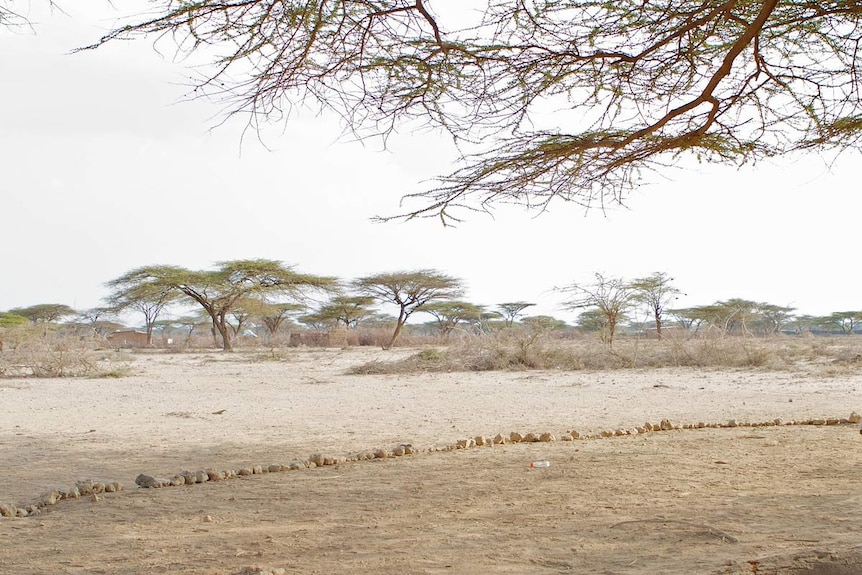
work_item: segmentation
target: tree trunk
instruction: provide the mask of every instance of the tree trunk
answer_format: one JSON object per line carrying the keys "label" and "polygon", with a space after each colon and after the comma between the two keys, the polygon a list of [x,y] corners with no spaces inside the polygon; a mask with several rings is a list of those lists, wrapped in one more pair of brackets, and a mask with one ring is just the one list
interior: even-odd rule
{"label": "tree trunk", "polygon": [[231,340],[230,329],[227,324],[224,317],[220,316],[215,324],[222,339],[222,347],[223,351],[228,352],[233,352]]}
{"label": "tree trunk", "polygon": [[661,315],[657,310],[655,313],[655,325],[656,327],[657,339],[662,340],[662,336],[661,327],[662,329]]}
{"label": "tree trunk", "polygon": [[402,328],[408,317],[403,308],[402,308],[399,315],[394,332],[387,345],[382,346],[384,350],[389,350],[393,346],[401,332]]}
{"label": "tree trunk", "polygon": [[147,347],[152,347],[153,332],[154,326],[151,322],[147,322],[146,327],[146,343]]}

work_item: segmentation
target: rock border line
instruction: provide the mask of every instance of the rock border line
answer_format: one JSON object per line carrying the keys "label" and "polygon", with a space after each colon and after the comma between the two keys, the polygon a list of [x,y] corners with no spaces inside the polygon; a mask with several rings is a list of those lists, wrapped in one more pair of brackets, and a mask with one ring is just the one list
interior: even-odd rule
{"label": "rock border line", "polygon": [[[388,449],[380,448],[360,452],[353,456],[328,456],[321,453],[315,453],[305,460],[295,460],[287,464],[254,465],[237,469],[219,470],[211,469],[192,471],[182,471],[169,478],[160,478],[140,473],[134,481],[139,488],[163,488],[229,480],[234,478],[343,464],[347,463],[406,456],[424,452],[428,453],[507,444],[604,439],[663,431],[720,428],[789,426],[823,426],[861,424],[862,416],[853,411],[847,418],[820,418],[788,421],[778,418],[764,422],[748,422],[731,419],[723,423],[672,424],[669,419],[663,419],[658,423],[647,422],[640,426],[610,430],[581,435],[576,429],[565,433],[558,438],[551,432],[522,434],[514,431],[505,436],[501,433],[493,437],[483,436],[457,440],[453,443],[421,449],[405,442]],[[0,518],[22,518],[40,515],[44,510],[62,501],[89,498],[93,501],[99,501],[104,494],[115,493],[125,490],[119,482],[95,482],[91,480],[77,481],[70,489],[56,489],[43,494],[31,504],[21,506],[0,502]]]}

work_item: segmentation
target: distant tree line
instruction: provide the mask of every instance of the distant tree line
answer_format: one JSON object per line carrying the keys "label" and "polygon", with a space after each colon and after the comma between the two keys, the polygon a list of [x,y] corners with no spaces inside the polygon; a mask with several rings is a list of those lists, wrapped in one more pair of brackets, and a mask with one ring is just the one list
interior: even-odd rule
{"label": "distant tree line", "polygon": [[[168,265],[141,266],[105,283],[109,291],[103,306],[80,311],[63,304],[41,304],[0,312],[0,330],[28,324],[47,328],[61,324],[83,326],[104,337],[123,326],[114,320],[130,312],[140,317],[148,346],[157,330],[174,330],[189,337],[197,330],[208,330],[214,345],[230,352],[237,337],[264,335],[270,342],[286,326],[317,332],[371,328],[390,332],[380,343],[385,350],[396,345],[409,319],[418,311],[431,319],[417,329],[445,341],[455,332],[482,334],[504,329],[519,328],[545,332],[577,331],[597,334],[610,347],[620,333],[664,338],[668,327],[687,335],[714,333],[722,335],[766,336],[780,333],[851,334],[862,332],[862,311],[835,312],[825,316],[794,315],[795,308],[737,298],[681,309],[672,305],[683,294],[668,274],[661,272],[629,280],[596,273],[591,283],[574,283],[557,290],[567,296],[561,309],[580,312],[574,327],[552,316],[526,316],[525,311],[537,304],[525,301],[504,302],[490,308],[463,300],[463,281],[433,269],[381,273],[350,280],[304,274],[276,260],[256,259],[219,262],[211,269],[194,270]],[[395,311],[393,316],[381,312],[381,305]]]}

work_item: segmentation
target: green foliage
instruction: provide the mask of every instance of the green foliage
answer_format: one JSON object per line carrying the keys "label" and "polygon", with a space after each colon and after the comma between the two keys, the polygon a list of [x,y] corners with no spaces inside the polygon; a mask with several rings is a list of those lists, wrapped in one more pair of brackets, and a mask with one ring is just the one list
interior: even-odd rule
{"label": "green foliage", "polygon": [[463,293],[462,281],[435,270],[423,269],[424,270],[392,272],[363,277],[353,281],[352,286],[358,294],[372,298],[381,303],[395,305],[399,311],[395,329],[391,338],[383,347],[387,350],[394,345],[405,323],[414,312],[424,306],[432,303],[454,299]]}
{"label": "green foliage", "polygon": [[30,321],[27,317],[13,313],[9,312],[0,312],[0,327],[10,327],[24,325],[28,324]]}
{"label": "green foliage", "polygon": [[161,293],[182,295],[199,305],[205,310],[220,338],[225,351],[232,350],[232,331],[228,318],[235,312],[240,315],[242,307],[250,307],[252,300],[264,301],[270,295],[288,296],[300,300],[308,290],[331,290],[335,285],[335,278],[299,274],[292,268],[274,260],[255,259],[217,262],[215,269],[195,271],[175,266],[148,266],[134,270],[122,278],[132,276],[131,283],[136,286],[146,286],[146,290],[153,290]]}
{"label": "green foliage", "polygon": [[420,308],[421,312],[427,313],[435,318],[439,332],[444,339],[460,324],[465,323],[472,323],[476,326],[482,319],[483,307],[468,302],[458,301],[440,301],[426,304]]}
{"label": "green foliage", "polygon": [[519,301],[515,302],[509,302],[498,304],[498,308],[505,321],[507,327],[512,327],[516,319],[526,308],[534,306],[536,304],[523,301]]}
{"label": "green foliage", "polygon": [[63,318],[70,317],[76,315],[76,311],[70,307],[64,304],[39,304],[28,307],[11,309],[8,313],[27,318],[32,324],[41,323],[48,323],[55,322]]}

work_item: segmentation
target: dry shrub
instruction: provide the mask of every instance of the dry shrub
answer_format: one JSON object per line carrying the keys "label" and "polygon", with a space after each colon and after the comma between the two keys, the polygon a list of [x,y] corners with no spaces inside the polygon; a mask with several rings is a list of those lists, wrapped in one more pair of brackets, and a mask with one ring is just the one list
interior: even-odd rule
{"label": "dry shrub", "polygon": [[122,377],[131,373],[128,358],[109,351],[98,351],[98,340],[60,331],[50,331],[38,326],[27,326],[15,334],[14,347],[5,349],[0,355],[0,377],[35,377],[44,378],[67,377]]}
{"label": "dry shrub", "polygon": [[465,371],[462,365],[452,363],[447,351],[434,348],[426,348],[406,358],[394,361],[373,360],[352,368],[348,370],[350,374],[359,375],[375,375],[405,373],[443,372],[454,371]]}
{"label": "dry shrub", "polygon": [[442,349],[428,348],[402,360],[369,362],[353,369],[352,373],[363,374],[539,369],[550,370],[608,370],[634,368],[680,367],[814,371],[822,375],[841,375],[862,370],[862,337],[848,336],[835,341],[779,336],[768,338],[741,337],[668,338],[663,340],[620,338],[612,349],[594,338],[559,339],[548,333],[517,329],[508,329],[488,335],[467,336]]}

